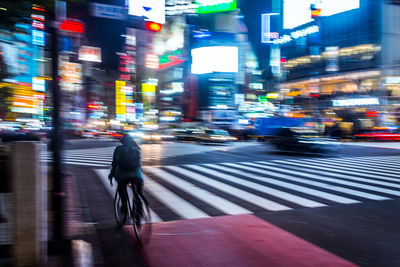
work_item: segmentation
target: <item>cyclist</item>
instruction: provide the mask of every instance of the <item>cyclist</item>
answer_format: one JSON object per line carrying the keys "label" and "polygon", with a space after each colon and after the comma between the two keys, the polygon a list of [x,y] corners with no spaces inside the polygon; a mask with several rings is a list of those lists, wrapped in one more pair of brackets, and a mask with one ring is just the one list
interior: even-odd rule
{"label": "cyclist", "polygon": [[[108,177],[112,186],[112,178],[114,177],[118,184],[118,192],[121,198],[122,206],[122,212],[127,212],[127,197],[128,197],[126,188],[129,183],[135,186],[137,191],[141,198],[145,201],[143,194],[143,178],[141,170],[141,163],[140,148],[134,140],[129,134],[125,134],[120,141],[121,141],[122,145],[117,146],[114,151],[113,155],[112,168]],[[141,201],[137,201],[138,207],[138,215],[136,219],[139,222],[142,210]]]}

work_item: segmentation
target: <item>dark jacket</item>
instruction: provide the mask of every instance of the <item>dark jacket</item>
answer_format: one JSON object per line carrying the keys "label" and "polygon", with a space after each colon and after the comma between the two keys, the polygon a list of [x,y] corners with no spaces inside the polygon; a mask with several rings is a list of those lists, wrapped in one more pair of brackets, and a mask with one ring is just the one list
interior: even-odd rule
{"label": "dark jacket", "polygon": [[118,167],[118,163],[121,156],[123,155],[122,150],[126,148],[128,146],[133,146],[134,149],[138,150],[139,154],[139,162],[140,160],[140,149],[138,145],[136,143],[131,136],[126,134],[124,136],[121,141],[122,145],[117,146],[114,151],[113,155],[112,168],[109,176],[113,176],[117,181],[118,182],[127,179],[143,179],[142,173],[140,167],[133,171],[123,171]]}

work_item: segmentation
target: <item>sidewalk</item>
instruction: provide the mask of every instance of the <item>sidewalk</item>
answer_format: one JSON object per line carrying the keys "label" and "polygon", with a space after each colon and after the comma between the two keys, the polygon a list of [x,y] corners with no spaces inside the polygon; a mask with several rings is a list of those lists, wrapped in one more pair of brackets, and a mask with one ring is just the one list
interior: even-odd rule
{"label": "sidewalk", "polygon": [[63,251],[58,251],[49,245],[48,266],[104,266],[103,258],[99,246],[98,238],[94,226],[84,221],[83,214],[83,204],[81,200],[76,178],[70,173],[69,172],[64,178],[64,186],[66,198],[64,200],[64,209],[63,213],[64,223],[64,230],[65,242],[61,246]]}

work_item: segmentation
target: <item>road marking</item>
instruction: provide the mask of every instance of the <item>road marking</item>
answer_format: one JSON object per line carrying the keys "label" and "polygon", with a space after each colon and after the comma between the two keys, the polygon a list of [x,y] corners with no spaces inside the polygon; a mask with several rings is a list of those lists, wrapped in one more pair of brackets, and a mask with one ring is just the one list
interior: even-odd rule
{"label": "road marking", "polygon": [[[285,206],[275,202],[266,199],[248,192],[215,180],[203,175],[194,172],[180,167],[174,166],[168,166],[164,168],[177,172],[187,177],[212,187],[241,199],[254,205],[261,207],[261,208],[275,211],[282,210],[290,210],[291,208]],[[192,165],[184,165],[187,166],[194,166]]]}
{"label": "road marking", "polygon": [[142,169],[146,172],[149,172],[178,188],[210,205],[226,214],[234,215],[243,214],[248,214],[252,212],[237,205],[225,199],[213,194],[190,183],[176,176],[169,173],[158,168],[150,167],[145,167]]}
{"label": "road marking", "polygon": [[[362,197],[369,199],[378,200],[383,200],[390,199],[381,196],[375,195],[354,190],[333,185],[315,181],[308,180],[304,178],[299,178],[273,172],[267,172],[264,170],[255,169],[248,166],[236,166],[238,168],[254,172],[266,174],[277,177],[283,178],[289,180],[322,188],[355,196]],[[260,164],[256,164],[257,167],[269,170],[274,169],[278,171],[284,171],[288,173],[292,172],[281,169],[275,168],[270,166],[266,167]],[[333,200],[331,201],[341,202],[337,200],[334,200],[340,196],[331,194],[327,195]],[[313,177],[309,174],[303,174],[299,172],[295,172],[295,175],[300,175],[309,177]],[[304,187],[305,193],[308,191],[313,190],[306,187]],[[354,200],[345,198],[345,201],[356,201]],[[318,180],[324,180],[324,177],[319,177]],[[348,204],[350,203],[342,202],[341,203]],[[228,165],[228,163],[227,163],[223,165]],[[321,191],[315,190],[317,192]],[[229,166],[235,167],[230,165]]]}
{"label": "road marking", "polygon": [[143,174],[146,184],[149,189],[149,193],[160,201],[166,206],[177,214],[183,219],[187,219],[206,218],[210,216],[196,207],[191,204],[180,197],[176,195],[155,181],[145,174]]}
{"label": "road marking", "polygon": [[[283,172],[294,175],[297,175],[309,178],[345,185],[359,188],[378,192],[388,194],[399,196],[400,192],[398,191],[367,185],[339,179],[335,178],[330,178],[325,176],[315,175],[308,173],[299,172],[285,169],[281,169],[277,167],[270,166],[270,165],[275,163],[258,162],[258,164],[254,163],[243,163],[251,166],[256,166],[263,169],[271,170],[275,170]],[[355,190],[329,184],[311,181],[306,183],[317,186],[336,191],[352,195],[374,200],[386,200],[391,198],[389,198],[378,195]],[[309,172],[314,172],[308,169],[302,168],[297,169]],[[355,180],[359,180],[358,178],[354,178]],[[269,166],[263,166],[268,164]],[[291,162],[287,164],[292,164]],[[347,179],[351,179],[351,177]]]}
{"label": "road marking", "polygon": [[[264,182],[269,183],[289,189],[295,191],[318,197],[329,200],[335,202],[344,204],[348,204],[359,203],[359,201],[344,197],[336,195],[322,191],[317,190],[278,180],[263,176],[264,177],[254,175],[250,173],[235,169],[230,168],[226,168],[223,170],[233,173]],[[315,183],[303,179],[299,179],[285,175],[281,174],[277,174],[273,173],[272,177],[273,176],[285,179],[308,184],[315,185]],[[223,163],[225,165],[236,168],[248,170],[251,169],[246,166],[242,166],[237,164]],[[266,174],[265,172],[256,171],[259,173]]]}
{"label": "road marking", "polygon": [[367,170],[368,170],[372,167],[374,168],[372,169],[378,170],[382,175],[382,171],[385,175],[397,175],[397,177],[400,173],[400,171],[393,171],[393,167],[389,169],[381,166],[377,166],[376,164],[371,164],[373,163],[368,164],[361,162],[355,162],[351,160],[340,160],[328,159],[324,159],[324,162],[328,162],[330,164],[342,163],[345,165],[343,166],[348,166],[354,169]]}
{"label": "road marking", "polygon": [[[315,169],[326,172],[327,173],[322,173],[324,175],[333,176],[334,176],[333,173],[340,173],[340,178],[343,178],[356,181],[370,183],[374,184],[387,186],[395,188],[400,188],[400,184],[393,183],[380,181],[375,180],[371,179],[355,177],[350,175],[345,175],[348,174],[352,174],[352,172],[346,171],[340,171],[333,169],[330,167],[324,167],[311,165],[307,165],[307,169],[301,168],[304,171],[312,172],[322,174],[320,172],[311,169]],[[303,167],[306,165],[303,163],[289,162],[279,161],[279,163],[284,164],[294,165],[296,166]],[[380,177],[377,174],[377,178],[379,177],[379,179],[384,180],[393,181],[397,181],[399,180],[394,178]],[[260,163],[267,164],[275,164],[277,163],[272,163],[262,162]],[[289,172],[287,171],[285,170],[285,172]],[[314,164],[316,163],[311,163]],[[345,173],[347,174],[342,174]]]}
{"label": "road marking", "polygon": [[203,165],[190,167],[192,168],[206,173],[214,176],[228,181],[233,182],[239,185],[245,186],[254,190],[289,201],[305,207],[321,207],[327,205],[314,201],[298,196],[279,190],[268,187],[264,185],[239,178],[207,168],[204,166],[217,168],[224,171],[227,171],[227,168],[213,164],[205,164]]}
{"label": "road marking", "polygon": [[[372,174],[376,177],[382,177],[382,179],[394,181],[399,181],[399,179],[397,179],[393,178],[393,175],[382,175],[381,173],[374,171],[362,169],[355,172],[354,170],[357,169],[361,169],[356,167],[350,167],[352,166],[347,167],[342,163],[331,163],[326,161],[322,161],[324,162],[306,159],[301,161],[297,160],[294,162],[303,162],[310,163],[314,164],[311,166],[326,166],[326,165],[335,167],[334,171],[338,170],[339,169],[343,173],[350,173],[354,175],[358,175],[360,173],[368,174]],[[351,170],[350,172],[347,170]],[[281,162],[283,161],[278,161]]]}

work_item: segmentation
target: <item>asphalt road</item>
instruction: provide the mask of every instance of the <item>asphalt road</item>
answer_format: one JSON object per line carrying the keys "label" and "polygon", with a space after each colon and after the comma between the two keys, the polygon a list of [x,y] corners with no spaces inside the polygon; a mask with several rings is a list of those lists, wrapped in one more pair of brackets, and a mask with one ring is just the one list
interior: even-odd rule
{"label": "asphalt road", "polygon": [[[330,185],[337,186],[337,182],[345,181],[352,173],[353,167],[356,179],[368,179],[362,186],[361,194],[372,193],[367,187],[375,185],[374,181],[381,184],[379,196],[384,196],[379,200],[366,200],[361,196],[352,196],[356,201],[351,204],[324,202],[320,198],[306,196],[313,201],[324,205],[311,208],[296,205],[287,200],[278,202],[290,208],[276,211],[270,211],[254,207],[254,204],[241,202],[208,186],[202,188],[218,196],[248,209],[255,215],[316,245],[361,266],[400,266],[400,216],[398,209],[400,202],[399,196],[388,195],[385,190],[391,190],[391,186],[382,182],[379,173],[386,173],[395,187],[400,186],[400,179],[396,180],[396,159],[400,154],[400,150],[346,145],[338,152],[333,154],[315,155],[279,152],[266,144],[254,142],[231,145],[202,145],[181,143],[153,144],[142,145],[143,165],[154,171],[167,171],[176,178],[190,180],[183,175],[199,168],[198,174],[222,183],[222,178],[211,176],[224,164],[231,164],[237,173],[245,165],[236,165],[261,161],[278,166],[287,162],[290,169],[277,171],[274,175],[282,175],[286,172],[298,171],[290,179],[298,179],[302,177],[301,164],[316,163],[309,168],[314,172],[302,175],[310,179],[317,175],[320,169],[340,161],[340,167],[331,171],[340,173]],[[67,169],[75,175],[80,177],[78,181],[85,221],[95,226],[96,234],[92,233],[91,242],[100,247],[105,265],[112,266],[139,266],[143,264],[135,249],[123,233],[116,230],[112,207],[112,197],[105,185],[99,181],[99,173],[106,173],[110,161],[97,165],[96,154],[103,160],[109,155],[111,161],[112,148],[119,143],[113,142],[82,140],[69,142],[65,145],[70,162]],[[155,183],[192,204],[209,216],[219,216],[223,213],[177,188],[157,177],[149,173],[149,186]],[[178,220],[185,216],[171,210],[159,199],[148,194],[149,199],[162,221]],[[348,197],[354,188],[352,184],[344,184],[339,197]],[[88,155],[88,160],[76,157],[85,150],[95,152]],[[255,182],[250,174],[248,178],[239,174],[234,178],[246,179],[250,182]],[[232,180],[225,183],[245,191],[245,186],[234,185]],[[266,196],[254,190],[246,190],[252,194],[258,196]],[[201,169],[208,166],[203,164],[210,164],[210,174]],[[307,188],[314,191],[319,185],[314,183]],[[297,197],[305,197],[307,192],[298,192]],[[270,186],[275,190],[283,188],[277,186]],[[299,186],[299,182],[294,182],[293,187]],[[356,174],[359,168],[364,174]],[[265,182],[260,182],[257,186],[263,186]],[[292,192],[290,188],[283,193]],[[200,187],[200,183],[192,183]],[[272,201],[278,199],[271,196]],[[83,160],[85,165],[80,165]]]}

